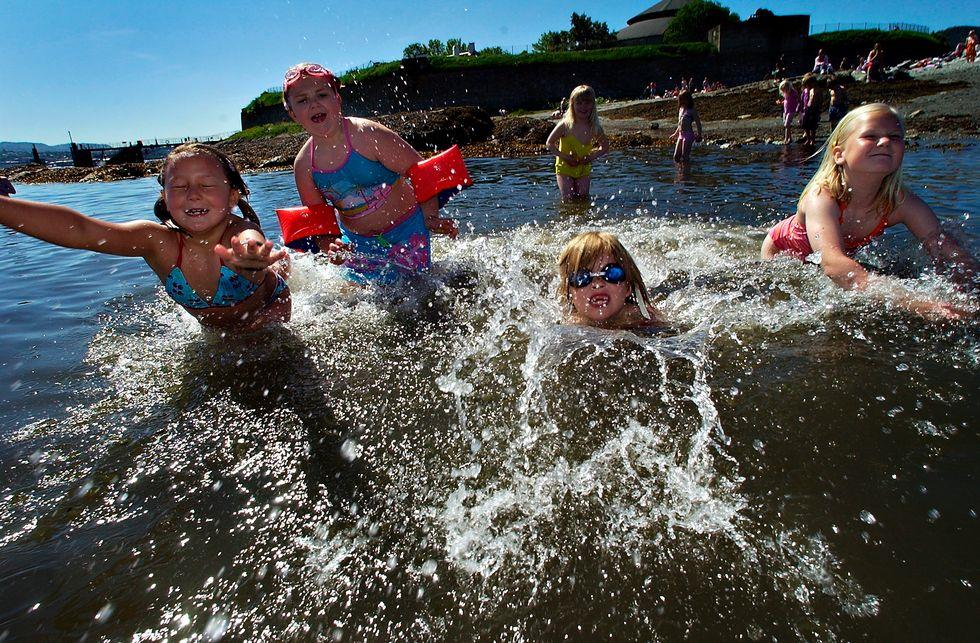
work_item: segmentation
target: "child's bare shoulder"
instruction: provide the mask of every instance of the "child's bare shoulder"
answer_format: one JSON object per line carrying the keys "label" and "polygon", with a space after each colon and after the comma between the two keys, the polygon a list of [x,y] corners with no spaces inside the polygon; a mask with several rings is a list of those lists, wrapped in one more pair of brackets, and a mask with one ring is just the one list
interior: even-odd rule
{"label": "child's bare shoulder", "polygon": [[302,145],[296,155],[294,161],[294,171],[303,169],[308,170],[311,166],[311,155],[312,137],[310,137]]}

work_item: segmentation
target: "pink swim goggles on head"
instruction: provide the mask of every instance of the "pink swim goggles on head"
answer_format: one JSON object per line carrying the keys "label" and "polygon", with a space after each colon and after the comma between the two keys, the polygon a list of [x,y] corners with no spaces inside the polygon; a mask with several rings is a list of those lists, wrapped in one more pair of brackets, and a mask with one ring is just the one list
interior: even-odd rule
{"label": "pink swim goggles on head", "polygon": [[289,88],[301,78],[305,76],[324,79],[335,93],[339,94],[339,90],[341,86],[335,75],[329,70],[319,64],[311,63],[304,63],[291,68],[285,73],[283,85],[283,95],[284,101]]}

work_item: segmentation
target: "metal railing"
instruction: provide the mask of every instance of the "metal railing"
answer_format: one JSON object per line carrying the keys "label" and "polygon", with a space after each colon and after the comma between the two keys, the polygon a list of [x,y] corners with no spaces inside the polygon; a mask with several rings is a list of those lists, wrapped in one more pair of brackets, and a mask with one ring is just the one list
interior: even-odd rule
{"label": "metal railing", "polygon": [[184,143],[197,142],[204,143],[220,141],[230,136],[239,130],[200,136],[161,138],[152,138],[148,137],[126,141],[92,144],[80,144],[81,149],[91,149],[95,151],[106,148],[124,148],[135,145],[141,141],[144,146],[176,146]]}
{"label": "metal railing", "polygon": [[930,33],[930,29],[926,26],[908,23],[875,23],[866,22],[862,23],[836,23],[810,24],[810,34],[849,30],[910,31],[920,33]]}

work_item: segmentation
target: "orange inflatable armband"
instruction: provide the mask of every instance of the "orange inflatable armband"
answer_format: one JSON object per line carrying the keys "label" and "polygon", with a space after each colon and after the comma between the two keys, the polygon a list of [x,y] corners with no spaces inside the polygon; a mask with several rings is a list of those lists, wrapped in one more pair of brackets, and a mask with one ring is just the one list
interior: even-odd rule
{"label": "orange inflatable armband", "polygon": [[276,209],[284,241],[288,247],[301,250],[310,250],[307,238],[323,235],[339,237],[341,233],[337,222],[336,211],[333,207],[327,204],[319,204],[310,207],[302,206]]}
{"label": "orange inflatable armband", "polygon": [[418,163],[408,170],[408,177],[412,184],[417,201],[421,203],[439,195],[439,204],[441,208],[448,200],[462,189],[471,186],[473,182],[467,171],[460,149],[454,144],[451,148]]}
{"label": "orange inflatable armband", "polygon": [[[459,147],[455,145],[450,148],[411,167],[407,174],[418,202],[424,202],[438,195],[440,208],[460,190],[474,184],[468,173]],[[308,207],[304,206],[276,209],[285,244],[290,248],[310,252],[318,252],[319,248],[313,237],[322,235],[340,237],[342,233],[337,222],[337,210],[327,203]]]}

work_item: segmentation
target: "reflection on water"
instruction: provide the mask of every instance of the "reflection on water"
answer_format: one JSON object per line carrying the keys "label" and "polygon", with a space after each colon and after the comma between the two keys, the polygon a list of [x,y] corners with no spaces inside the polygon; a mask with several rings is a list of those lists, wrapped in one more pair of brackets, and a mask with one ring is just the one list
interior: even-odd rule
{"label": "reflection on water", "polygon": [[[246,337],[214,337],[172,306],[140,262],[41,247],[19,236],[3,234],[5,351],[0,386],[4,502],[0,511],[0,631],[21,638],[201,639],[506,640],[734,638],[764,639],[965,638],[973,628],[978,444],[974,409],[980,369],[976,322],[933,324],[836,287],[811,268],[788,261],[758,263],[758,247],[768,224],[785,215],[812,168],[778,150],[698,151],[682,175],[661,151],[616,154],[597,168],[591,201],[560,204],[547,159],[471,161],[477,184],[450,206],[465,231],[457,242],[437,241],[434,273],[391,287],[350,289],[336,268],[306,256],[295,261],[293,322]],[[631,249],[672,329],[652,336],[560,326],[554,293],[556,255],[572,235],[590,226],[611,230]],[[977,173],[969,149],[945,155],[927,149],[910,155],[905,167],[915,186],[976,253]],[[24,186],[24,196],[60,202],[119,220],[148,211],[155,191],[149,180],[98,186]],[[931,273],[910,235],[891,231],[862,257],[886,268],[900,265],[911,288],[972,304]],[[294,199],[288,173],[248,177],[260,214]],[[939,161],[949,172],[932,177]]]}

